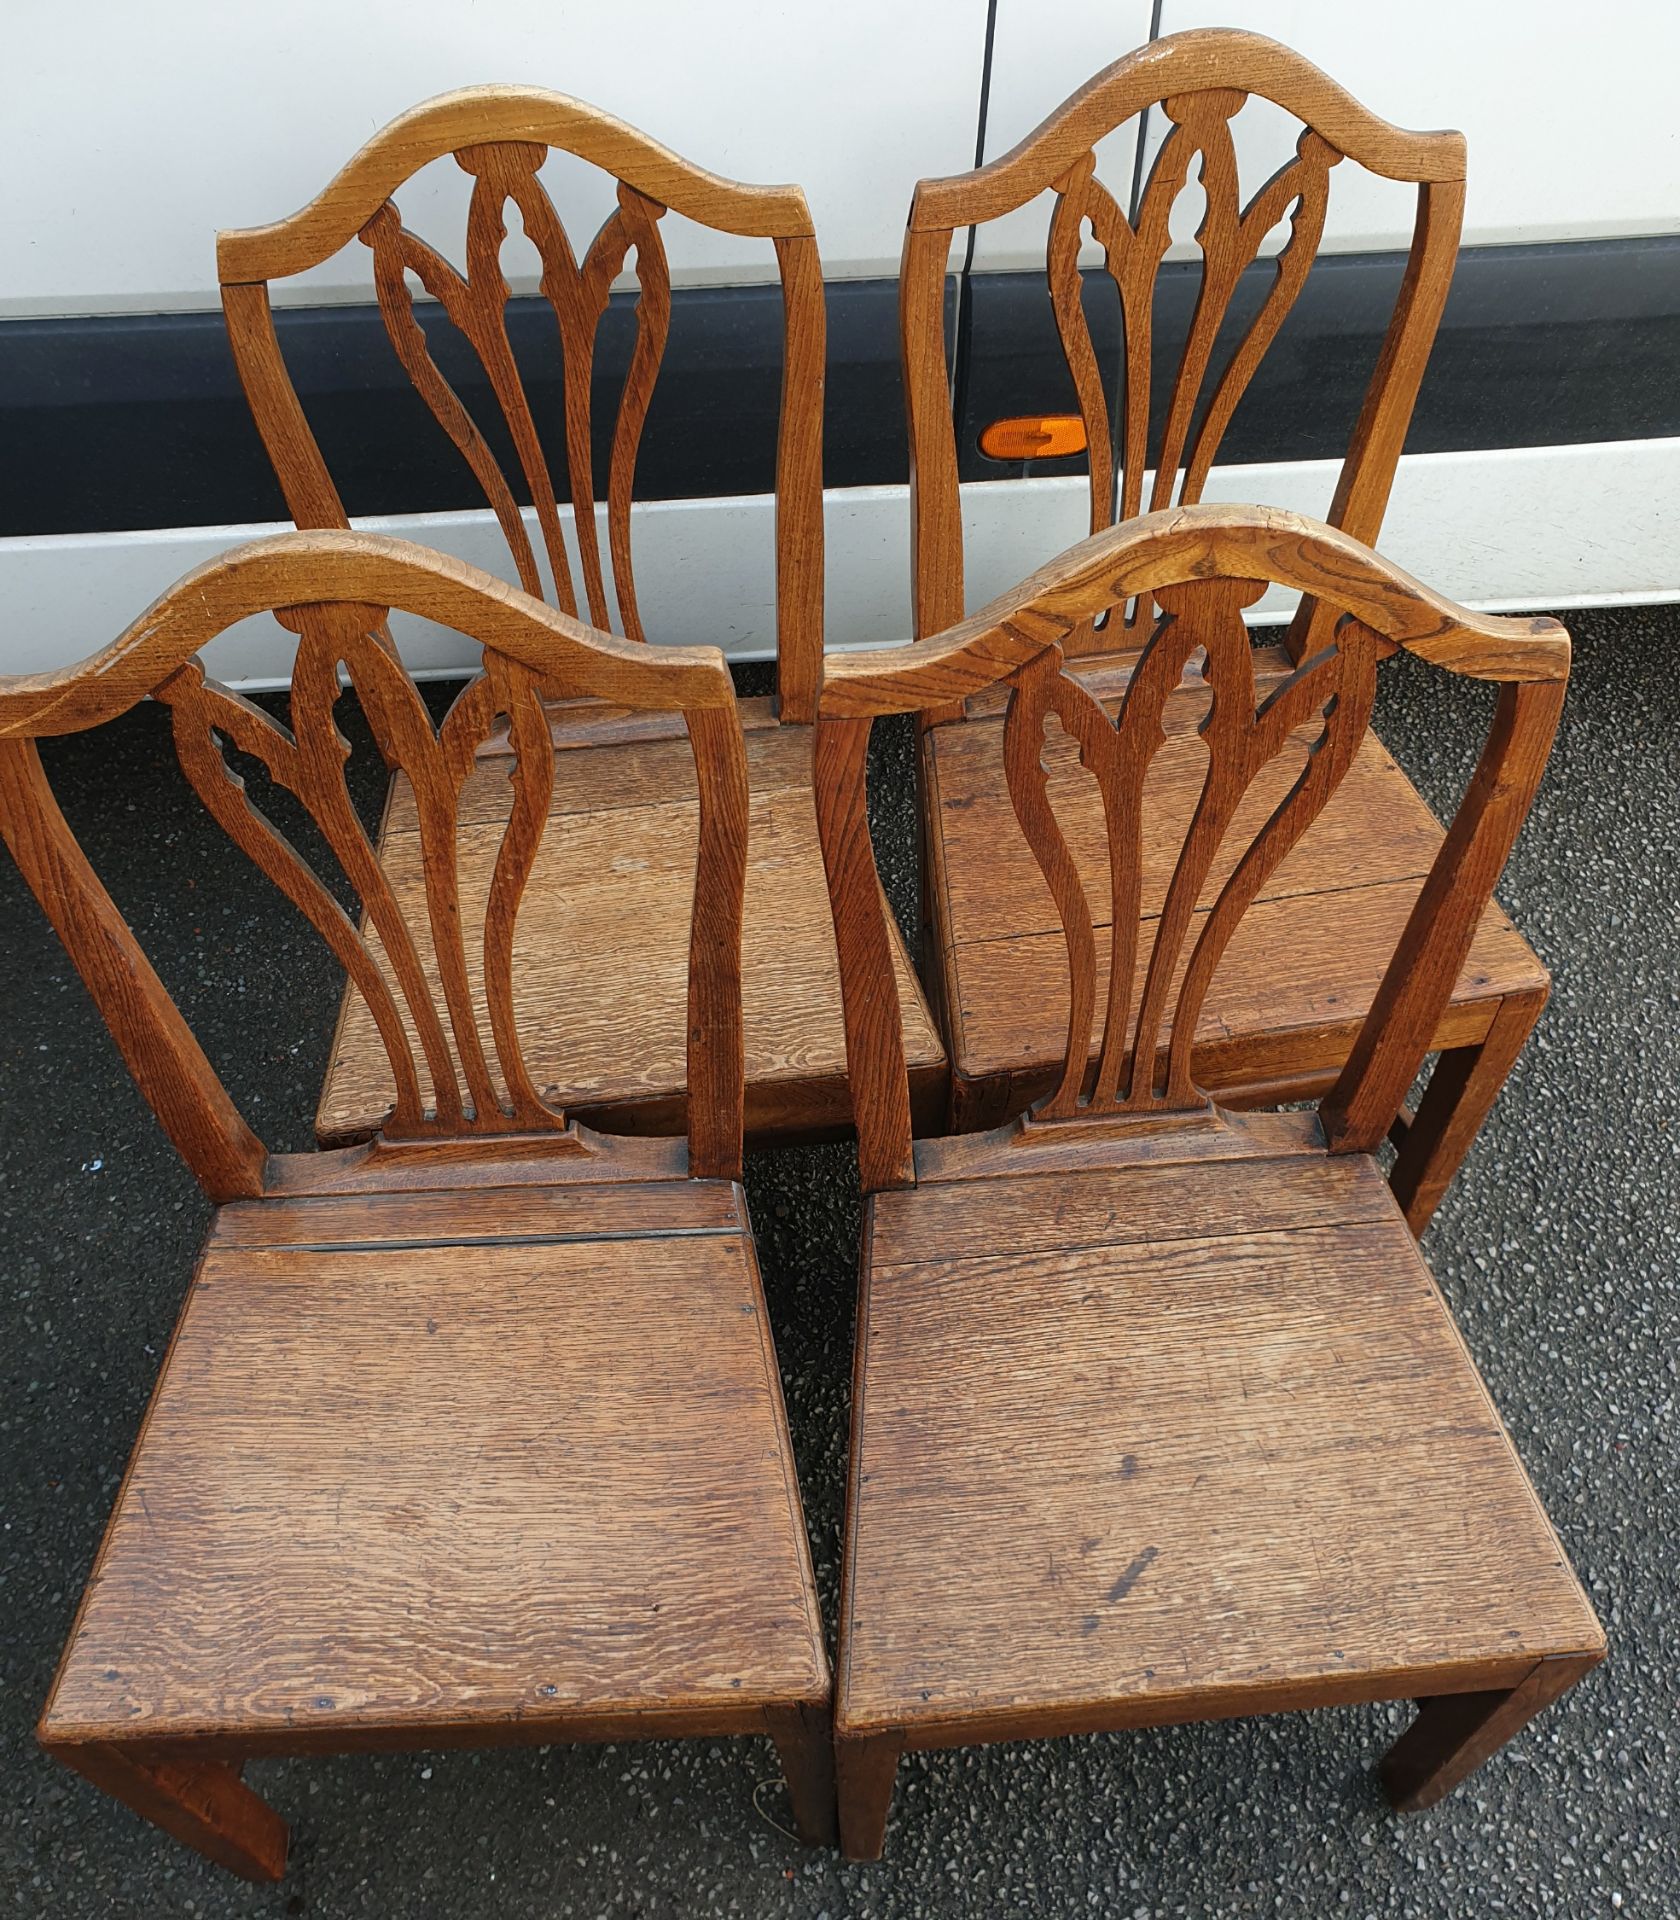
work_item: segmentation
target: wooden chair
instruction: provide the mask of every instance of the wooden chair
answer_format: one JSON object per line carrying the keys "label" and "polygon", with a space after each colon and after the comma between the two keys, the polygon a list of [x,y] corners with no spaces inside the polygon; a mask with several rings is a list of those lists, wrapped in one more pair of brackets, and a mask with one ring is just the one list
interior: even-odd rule
{"label": "wooden chair", "polygon": [[[730,675],[713,648],[652,650],[601,635],[468,567],[395,540],[324,531],[254,543],[192,573],[101,655],[61,672],[0,680],[0,830],[164,1127],[216,1207],[180,1319],[39,1728],[52,1753],[179,1839],[253,1880],[283,1872],[286,1826],[239,1778],[252,1755],[758,1732],[777,1742],[803,1837],[833,1831],[828,1671],[776,1364],[741,1190],[740,930],[746,861],[746,765]],[[270,1154],[241,1117],[59,812],[36,743],[117,717],[148,695],[167,705],[184,775],[213,817],[324,939],[375,1009],[398,1097],[374,1142],[330,1153]],[[699,790],[683,835],[694,903],[688,974],[687,1140],[611,1140],[565,1115],[532,1083],[513,983],[533,940],[518,910],[572,821],[550,817],[555,765],[544,696],[681,716]],[[384,878],[349,799],[334,712],[346,673],[381,749],[413,785],[426,865],[413,898]],[[299,638],[288,728],[205,677],[194,650],[235,621],[269,610]],[[390,608],[431,617],[482,644],[484,668],[437,727],[379,633]],[[264,767],[316,825],[366,912],[365,936],[259,807],[228,762],[233,752]],[[493,863],[458,880],[452,855],[465,796],[487,777],[477,747],[500,724],[512,743],[498,766],[513,793]]]}
{"label": "wooden chair", "polygon": [[[1088,540],[981,615],[908,649],[830,657],[819,707],[817,791],[837,926],[866,1193],[835,1711],[842,1848],[858,1859],[878,1855],[901,1751],[1416,1696],[1421,1711],[1383,1766],[1396,1805],[1429,1806],[1601,1657],[1604,1639],[1374,1157],[1434,1033],[1544,765],[1564,695],[1569,639],[1553,621],[1480,618],[1444,602],[1340,532],[1281,512],[1202,506],[1150,515]],[[1057,903],[1072,994],[1059,1079],[1029,1113],[986,1133],[912,1142],[908,1093],[865,813],[865,756],[873,717],[973,697],[1002,682],[1009,702],[998,741],[1018,821]],[[1193,1034],[1272,874],[1356,766],[1381,659],[1400,648],[1451,671],[1500,684],[1498,708],[1481,762],[1405,925],[1344,1068],[1316,1112],[1231,1114],[1196,1084]],[[1052,716],[1096,781],[1111,841],[1105,892],[1116,928],[1142,928],[1111,974],[1042,747]],[[1064,646],[1095,615],[1148,594],[1162,609],[1115,719],[1070,669]],[[1181,671],[1201,650],[1204,770],[1194,826],[1163,855],[1151,821],[1155,766],[1180,746]],[[1314,596],[1326,642],[1274,685],[1256,674],[1241,611],[1274,581]]]}
{"label": "wooden chair", "polygon": [[[771,241],[780,274],[785,342],[776,477],[777,700],[744,700],[752,818],[743,956],[748,1134],[765,1140],[842,1131],[849,1123],[834,955],[810,791],[810,722],[821,663],[823,622],[822,431],[825,317],[820,258],[801,189],[742,185],[704,172],[608,114],[554,92],[482,86],[438,97],[380,131],[311,204],[277,225],[220,235],[217,264],[230,339],[247,396],[295,521],[303,528],[346,528],[347,514],[290,378],[270,306],[270,283],[304,272],[357,241],[368,250],[380,311],[395,357],[462,462],[464,496],[491,506],[524,589],[610,630],[612,593],[624,637],[645,638],[632,567],[632,506],[638,451],[671,327],[672,297],[661,224],[667,209],[711,229]],[[687,877],[671,829],[693,801],[686,748],[670,716],[632,715],[592,702],[555,711],[556,807],[570,818],[577,857],[528,901],[533,961],[514,987],[532,1071],[546,1095],[592,1121],[635,1132],[679,1131],[683,1079]],[[370,1136],[395,1099],[376,1020],[359,985],[349,987],[316,1119],[323,1145]],[[513,353],[501,253],[512,213],[537,251],[560,354],[563,421],[543,419]],[[460,269],[404,224],[393,197],[426,164],[451,157],[473,180]],[[576,156],[618,180],[617,207],[586,250],[574,250],[539,173],[551,150]],[[483,885],[508,811],[505,738],[491,738],[459,848],[466,883]],[[610,396],[593,384],[595,341],[612,285],[634,259],[636,337],[623,390]],[[906,955],[900,965],[908,1056],[930,1122],[944,1105],[945,1052]],[[399,893],[418,891],[422,854],[413,794],[399,776],[380,835],[379,853]],[[490,390],[482,427],[441,371],[419,317],[439,313],[464,339]],[[643,996],[635,1006],[616,992],[623,928],[636,924]],[[546,944],[607,981],[605,999],[542,959]],[[596,475],[605,471],[605,555],[598,527]],[[438,303],[417,310],[411,277]],[[514,454],[505,473],[489,435]],[[534,508],[535,541],[519,501]]]}
{"label": "wooden chair", "polygon": [[[1107,68],[1004,157],[970,174],[921,182],[913,200],[902,265],[903,352],[912,447],[916,633],[929,636],[964,618],[963,532],[942,313],[944,266],[953,229],[997,218],[1054,189],[1047,255],[1049,294],[1089,450],[1090,529],[1200,498],[1226,428],[1305,283],[1323,231],[1332,170],[1349,163],[1417,186],[1417,219],[1404,279],[1335,490],[1329,520],[1366,542],[1376,538],[1450,278],[1461,224],[1466,150],[1459,133],[1407,133],[1378,119],[1298,55],[1255,34],[1209,29],[1169,36]],[[1204,1003],[1195,1060],[1202,1082],[1239,1107],[1316,1096],[1334,1082],[1360,1030],[1382,968],[1442,839],[1437,821],[1373,734],[1325,816],[1267,888],[1252,929]],[[1054,902],[1012,821],[1002,776],[996,701],[941,708],[922,737],[924,968],[951,1055],[953,1129],[985,1128],[1026,1107],[1054,1083],[1059,1060],[1059,944]],[[1548,973],[1499,908],[1490,902],[1431,1043],[1442,1054],[1416,1117],[1403,1112],[1395,1190],[1420,1233],[1479,1128],[1548,995]],[[1198,304],[1161,409],[1153,385],[1154,298],[1174,203],[1198,170],[1205,197]],[[1244,201],[1230,123],[1250,95],[1274,102],[1304,125],[1295,158]],[[1149,627],[1142,605],[1068,637],[1084,682],[1113,709]],[[1082,293],[1078,253],[1087,228],[1102,249],[1122,313],[1122,401],[1112,415]],[[1095,142],[1144,111],[1163,112],[1170,129],[1141,185],[1134,218],[1095,172]],[[1057,761],[1058,793],[1071,803],[1070,844],[1088,886],[1100,893],[1100,822],[1092,789],[1063,789]],[[1258,662],[1271,685],[1326,639],[1323,612],[1305,603],[1281,647],[1263,648]],[[1230,347],[1239,282],[1281,220],[1290,233],[1258,304]],[[1159,768],[1186,820],[1194,756]],[[1112,936],[1105,909],[1095,921],[1103,950]]]}

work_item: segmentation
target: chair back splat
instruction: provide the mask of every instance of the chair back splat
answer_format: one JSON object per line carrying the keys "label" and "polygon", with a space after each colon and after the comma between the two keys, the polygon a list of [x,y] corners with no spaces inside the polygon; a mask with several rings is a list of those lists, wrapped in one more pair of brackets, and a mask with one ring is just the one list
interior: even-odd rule
{"label": "chair back splat", "polygon": [[[878,714],[921,710],[1007,683],[1003,752],[1013,809],[1057,907],[1068,954],[1068,1038],[1059,1083],[1011,1132],[1123,1126],[1211,1105],[1192,1077],[1192,1051],[1202,999],[1249,905],[1334,794],[1369,725],[1378,663],[1401,647],[1456,673],[1501,683],[1500,705],[1480,766],[1417,902],[1350,1059],[1321,1111],[1326,1134],[1336,1151],[1369,1151],[1383,1138],[1417,1070],[1542,771],[1560,710],[1569,654],[1567,634],[1549,619],[1493,619],[1464,613],[1334,529],[1284,512],[1200,505],[1156,513],[1090,538],[972,619],[907,649],[837,656],[828,663],[819,711],[817,796],[838,944],[865,1187],[913,1184],[916,1174],[887,935],[868,835],[864,783],[870,722]],[[1162,712],[1186,670],[1199,671],[1210,696],[1198,732],[1207,763],[1193,815],[1165,875],[1150,877],[1147,775],[1169,740]],[[1053,803],[1043,758],[1052,717],[1100,789],[1112,910],[1112,952],[1105,970],[1088,898]],[[1113,720],[1065,664],[1068,644],[1094,617],[1144,595],[1160,609]],[[1322,607],[1326,641],[1260,700],[1241,611],[1274,582],[1299,591]],[[1197,909],[1210,876],[1225,876],[1210,910]],[[1300,767],[1291,784],[1266,776],[1280,759]]]}
{"label": "chair back splat", "polygon": [[[614,117],[563,95],[525,87],[483,86],[447,94],[411,110],[376,135],[313,201],[285,221],[220,235],[217,261],[230,339],[242,382],[292,515],[301,528],[346,528],[346,510],[289,374],[270,302],[271,283],[309,270],[356,241],[368,250],[380,315],[394,355],[495,517],[524,590],[610,630],[609,579],[622,634],[635,641],[646,637],[633,574],[631,509],[639,447],[672,325],[671,277],[661,225],[668,209],[709,229],[773,242],[783,302],[783,369],[776,461],[777,636],[781,717],[809,722],[820,668],[823,596],[821,439],[825,320],[820,260],[805,196],[797,186],[749,186],[708,174]],[[555,420],[547,421],[515,354],[502,256],[512,215],[540,259],[539,293],[552,310],[562,368]],[[461,267],[407,226],[393,196],[430,162],[451,158],[472,179]],[[617,204],[587,248],[574,247],[541,176],[551,150],[573,155],[617,179]],[[596,374],[596,345],[613,286],[635,260],[635,340],[615,403]],[[436,312],[463,338],[494,405],[482,425],[438,364]],[[606,566],[597,525],[597,481],[606,471]],[[559,502],[569,492],[575,568]],[[533,541],[521,507],[533,508],[539,539]],[[416,308],[414,284],[438,304]]]}
{"label": "chair back splat", "polygon": [[[841,1850],[877,1858],[903,1752],[1390,1700],[1420,1703],[1380,1774],[1397,1810],[1433,1805],[1602,1658],[1605,1639],[1403,1214],[1402,1183],[1374,1158],[1433,1038],[1546,761],[1569,674],[1569,638],[1554,620],[1482,618],[1441,599],[1338,529],[1257,506],[1170,507],[1092,536],[969,620],[907,647],[831,658],[819,702],[817,797],[837,931],[865,1189],[834,1711]],[[1060,920],[1069,1018],[1060,1069],[1037,1104],[995,1129],[913,1141],[863,789],[871,720],[1001,689],[1004,714],[929,734],[1005,763],[1005,791]],[[1204,1093],[1222,955],[1260,978],[1299,957],[1261,913],[1294,878],[1282,864],[1354,766],[1382,661],[1400,650],[1500,689],[1479,767],[1421,882],[1339,1073],[1315,1111],[1226,1111]],[[1324,640],[1294,665],[1257,672],[1241,614],[1272,583],[1313,599]],[[1157,609],[1136,659],[1104,666],[1112,718],[1068,641],[1132,599]],[[1044,1007],[1019,989],[1002,1010],[1035,1022]]]}
{"label": "chair back splat", "polygon": [[[697,776],[698,838],[688,997],[688,1171],[702,1177],[739,1175],[742,1120],[740,942],[746,854],[747,768],[730,675],[715,649],[650,649],[597,632],[463,564],[394,539],[321,531],[255,543],[208,564],[179,584],[100,656],[59,672],[0,682],[0,831],[82,975],[139,1083],[203,1186],[218,1201],[263,1194],[281,1174],[241,1117],[71,833],[47,783],[36,740],[109,721],[150,694],[169,709],[181,770],[211,815],[326,942],[372,1009],[396,1091],[382,1142],[544,1136],[552,1156],[636,1157],[645,1143],[611,1143],[572,1122],[527,1073],[513,1006],[518,906],[549,823],[556,757],[543,700],[591,697],[685,716]],[[352,689],[384,760],[412,786],[424,871],[419,902],[394,890],[351,800],[335,706]],[[298,639],[288,725],[206,676],[195,652],[234,622],[268,611]],[[445,624],[482,645],[483,667],[437,726],[383,633],[392,607]],[[513,802],[483,898],[465,898],[455,858],[459,805],[481,744],[505,727]],[[362,927],[259,806],[229,763],[230,750],[257,762],[314,823],[363,910]]]}
{"label": "chair back splat", "polygon": [[[1053,192],[1045,265],[1055,325],[1088,451],[1091,533],[1147,511],[1198,502],[1227,429],[1306,282],[1323,238],[1332,172],[1344,159],[1381,177],[1417,185],[1417,211],[1409,258],[1338,480],[1329,521],[1365,541],[1376,538],[1449,283],[1462,221],[1466,144],[1458,132],[1411,133],[1381,120],[1300,55],[1256,33],[1204,28],[1169,36],[1122,58],[1094,78],[1004,156],[967,174],[921,181],[911,207],[902,263],[902,350],[912,449],[915,633],[926,637],[964,618],[963,530],[943,314],[945,268],[954,231],[995,220]],[[1158,359],[1158,298],[1176,204],[1197,179],[1204,197],[1196,300],[1176,362]],[[1231,126],[1250,97],[1272,102],[1302,125],[1294,157],[1245,197]],[[1128,122],[1159,111],[1168,129],[1129,204],[1097,174],[1096,144]],[[1088,233],[1119,298],[1118,366],[1106,369],[1099,354],[1080,251]],[[1134,603],[1118,617],[1068,634],[1065,653],[1111,652],[1128,643],[1149,611]],[[1296,657],[1323,646],[1327,633],[1306,600],[1290,637]],[[1264,243],[1282,222],[1289,230],[1280,250],[1269,256]],[[1255,298],[1238,290],[1253,268],[1265,283]]]}

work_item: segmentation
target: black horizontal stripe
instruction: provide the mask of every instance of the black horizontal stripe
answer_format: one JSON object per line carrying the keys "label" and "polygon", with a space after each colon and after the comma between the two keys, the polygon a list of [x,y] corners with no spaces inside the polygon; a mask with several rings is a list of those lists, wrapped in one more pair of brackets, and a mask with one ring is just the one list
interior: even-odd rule
{"label": "black horizontal stripe", "polygon": [[[284,519],[284,507],[239,388],[219,313],[3,321],[0,330],[0,534],[46,534]],[[1462,257],[1407,449],[1416,452],[1680,435],[1680,237],[1466,250]],[[779,290],[765,287],[680,289],[637,469],[639,499],[766,493],[772,488],[781,360]],[[428,415],[388,347],[376,309],[359,305],[283,310],[278,330],[301,397],[352,515],[482,507],[470,474]],[[1321,459],[1342,452],[1399,280],[1399,254],[1328,256],[1319,262],[1228,431],[1222,457],[1234,461]],[[898,360],[895,280],[830,282],[825,474],[831,487],[903,482],[908,471]],[[1040,273],[972,275],[959,455],[966,479],[1019,473],[978,453],[979,430],[1001,415],[1069,410],[1073,398]],[[560,359],[546,302],[515,300],[509,327],[558,476],[562,480]],[[603,489],[611,419],[634,336],[633,295],[615,299],[603,324],[596,364],[597,482]],[[438,362],[500,450],[508,451],[487,386],[469,350],[435,308],[419,309]],[[1158,303],[1156,401],[1163,400],[1196,289],[1193,261],[1164,269]],[[1114,352],[1118,319],[1103,275],[1091,273],[1086,292],[1098,349]],[[1036,473],[1079,470],[1067,462],[1034,464]]]}

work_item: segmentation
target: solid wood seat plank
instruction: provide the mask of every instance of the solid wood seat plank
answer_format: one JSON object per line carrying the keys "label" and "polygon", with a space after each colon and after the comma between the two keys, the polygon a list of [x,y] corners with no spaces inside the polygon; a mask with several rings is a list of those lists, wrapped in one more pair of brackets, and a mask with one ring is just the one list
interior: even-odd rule
{"label": "solid wood seat plank", "polygon": [[[1344,1061],[1444,835],[1440,825],[1378,738],[1368,734],[1342,783],[1300,842],[1262,887],[1216,973],[1198,1022],[1196,1069],[1199,1083],[1220,1090],[1311,1081]],[[931,831],[931,903],[961,1121],[994,1123],[1042,1094],[1059,1068],[1066,1039],[1067,956],[1055,903],[1018,825],[1004,775],[1000,714],[933,728],[923,737]],[[1208,707],[1206,687],[1192,680],[1166,703],[1166,739],[1144,788],[1140,917],[1147,931],[1157,919],[1205,776],[1208,753],[1194,730]],[[1545,996],[1547,970],[1496,904],[1489,904],[1436,1036],[1440,1048],[1480,1042],[1506,996]],[[1099,792],[1065,733],[1049,731],[1043,754],[1051,803],[1079,870],[1098,940],[1099,995],[1105,990],[1111,925],[1107,848]],[[1204,919],[1242,852],[1300,775],[1312,729],[1302,729],[1291,748],[1259,771],[1200,890],[1198,916]],[[1139,937],[1139,986],[1152,942]],[[1104,691],[1111,712],[1120,693]]]}
{"label": "solid wood seat plank", "polygon": [[1052,1731],[1060,1707],[1084,1727],[1226,1712],[1383,1695],[1398,1675],[1423,1693],[1506,1683],[1546,1655],[1597,1651],[1603,1638],[1384,1180],[1362,1156],[1074,1172],[879,1193],[871,1205],[845,1626],[836,1720],[843,1732],[904,1727],[916,1744],[1009,1731]]}
{"label": "solid wood seat plank", "polygon": [[[404,1195],[230,1207],[216,1222],[42,1727],[48,1740],[175,1738],[214,1728],[248,1749],[446,1723],[452,1738],[514,1719],[565,1724],[666,1708],[730,1714],[744,1701],[818,1701],[825,1692],[824,1653],[774,1360],[743,1203],[729,1183],[687,1181],[657,1188]],[[499,1216],[512,1244],[488,1245],[479,1235]]]}
{"label": "solid wood seat plank", "polygon": [[[689,926],[697,812],[692,752],[682,736],[572,749],[556,755],[554,802],[515,928],[514,999],[526,1064],[545,1096],[595,1124],[627,1131],[679,1131],[682,1126]],[[748,1133],[763,1136],[836,1131],[850,1122],[836,952],[812,797],[810,735],[803,728],[755,726],[747,731],[750,801],[742,979]],[[393,1087],[387,1057],[364,998],[352,987],[346,996],[317,1115],[317,1136],[328,1145],[366,1138],[389,1110]],[[465,912],[481,915],[512,800],[507,758],[486,753],[463,784],[457,864]],[[904,1040],[918,1102],[931,1114],[943,1097],[944,1049],[902,941],[894,934]],[[412,790],[399,774],[381,835],[381,860],[412,925],[423,920],[424,878]],[[467,954],[475,1002],[482,1008],[482,954]]]}

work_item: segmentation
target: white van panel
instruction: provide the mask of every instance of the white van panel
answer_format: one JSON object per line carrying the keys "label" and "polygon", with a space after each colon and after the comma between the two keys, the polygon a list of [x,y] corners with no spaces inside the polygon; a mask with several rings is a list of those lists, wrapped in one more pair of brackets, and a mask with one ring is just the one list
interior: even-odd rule
{"label": "white van panel", "polygon": [[[1385,119],[1410,128],[1456,127],[1466,133],[1469,161],[1463,244],[1528,243],[1680,232],[1680,121],[1672,102],[1680,60],[1680,6],[1657,0],[1408,0],[1400,7],[1330,0],[1163,0],[1162,34],[1213,23],[1265,33],[1304,54]],[[1401,248],[1410,241],[1413,196],[1351,167],[1333,173],[1326,250],[1353,251]],[[1239,147],[1245,180],[1263,181],[1293,150],[1275,115],[1268,127],[1261,115]],[[1166,132],[1160,115],[1151,115],[1150,152]]]}
{"label": "white van panel", "polygon": [[[87,8],[30,4],[8,10],[0,107],[0,315],[162,311],[217,305],[213,239],[218,228],[270,222],[308,201],[366,138],[402,110],[439,92],[477,81],[519,81],[572,93],[633,122],[703,167],[749,182],[797,181],[807,189],[829,278],[896,274],[910,187],[919,176],[972,165],[984,53],[983,0],[852,0],[844,7],[695,5],[692,0],[499,0],[491,7],[430,0],[290,0],[282,10],[210,0]],[[734,283],[775,277],[770,244],[687,229],[670,237],[674,268],[683,280]],[[286,286],[282,298],[303,304],[369,296],[368,268],[359,248]],[[459,235],[466,180],[446,163],[427,193],[405,195],[405,211],[455,217],[435,232]],[[589,233],[608,207],[604,182],[578,192],[582,169],[556,193],[563,216]]]}
{"label": "white van panel", "polygon": [[[996,160],[1036,128],[1046,115],[1102,68],[1150,40],[1151,0],[1062,0],[1048,13],[1041,0],[997,0],[984,155],[986,161]],[[975,234],[974,266],[981,270],[1043,269],[1051,195],[1047,194],[1013,213],[983,225]],[[1135,121],[1098,144],[1098,174],[1125,207],[1134,169],[1138,131]],[[1100,258],[1094,248],[1086,247],[1081,258]]]}
{"label": "white van panel", "polygon": [[[1486,610],[1544,609],[1680,600],[1680,439],[1407,456],[1401,461],[1384,531],[1383,551],[1444,593]],[[183,573],[246,539],[287,530],[279,526],[223,527],[0,539],[0,601],[8,610],[4,668],[23,673],[67,665],[106,644]],[[773,504],[766,496],[653,502],[635,508],[638,595],[655,641],[719,644],[735,659],[769,659],[774,645]],[[828,646],[890,645],[907,639],[909,624],[909,509],[904,486],[832,490],[825,499]],[[1082,478],[973,483],[963,488],[969,607],[982,605],[1085,532],[1089,498]],[[1319,461],[1214,468],[1207,498],[1260,501],[1320,515],[1328,505],[1339,463]],[[491,514],[480,511],[358,519],[357,527],[421,541],[513,580],[509,553]],[[207,649],[209,669],[232,684],[255,688],[285,683],[294,642],[271,618],[247,620]],[[475,670],[477,649],[448,630],[399,615],[392,622],[405,659],[423,677]],[[1289,597],[1273,589],[1251,616],[1266,624],[1287,618]]]}

